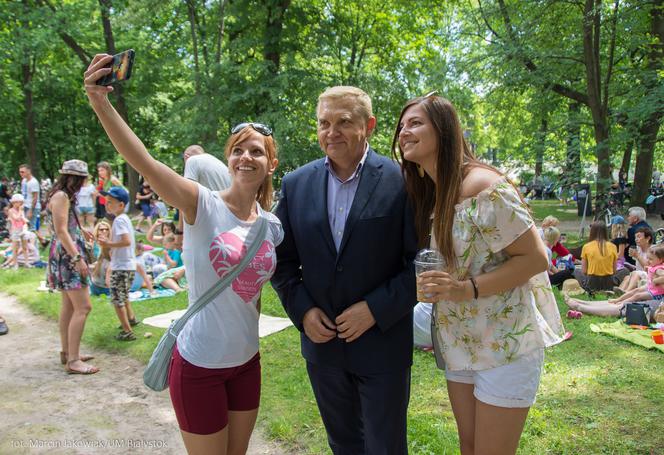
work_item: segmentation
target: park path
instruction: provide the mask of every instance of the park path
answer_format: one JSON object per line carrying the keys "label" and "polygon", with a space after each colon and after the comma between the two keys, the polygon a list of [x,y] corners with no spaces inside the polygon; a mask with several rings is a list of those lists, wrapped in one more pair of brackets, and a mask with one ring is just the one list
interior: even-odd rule
{"label": "park path", "polygon": [[[83,347],[82,351],[97,357],[92,363],[102,369],[99,373],[89,376],[67,375],[59,362],[59,338],[57,324],[33,314],[13,297],[0,293],[0,315],[5,318],[10,330],[8,334],[0,337],[0,454],[31,454],[36,453],[63,454],[185,454],[184,448],[167,392],[153,393],[142,384],[143,365],[136,360],[120,355]],[[263,438],[260,431],[255,430],[247,454],[254,455],[265,454],[269,455],[286,454],[283,450]]]}

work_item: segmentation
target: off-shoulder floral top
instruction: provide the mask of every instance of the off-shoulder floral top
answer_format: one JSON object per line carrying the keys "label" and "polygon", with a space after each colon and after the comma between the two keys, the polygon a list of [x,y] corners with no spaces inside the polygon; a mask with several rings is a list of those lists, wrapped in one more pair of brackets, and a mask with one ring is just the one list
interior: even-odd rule
{"label": "off-shoulder floral top", "polygon": [[[499,294],[460,302],[441,301],[436,304],[436,333],[448,370],[483,370],[507,364],[536,349],[552,346],[562,341],[563,326],[546,271],[533,276],[526,284]],[[532,227],[533,221],[527,208],[521,200],[516,190],[504,177],[476,196],[465,200],[456,206],[453,228],[453,238],[457,261],[457,275],[460,280],[478,276],[496,269],[510,258],[504,249]]]}

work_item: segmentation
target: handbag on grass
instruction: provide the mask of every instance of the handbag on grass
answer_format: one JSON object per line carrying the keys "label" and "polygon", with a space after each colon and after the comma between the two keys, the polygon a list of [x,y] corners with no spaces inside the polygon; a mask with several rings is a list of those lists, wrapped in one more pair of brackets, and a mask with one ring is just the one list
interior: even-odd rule
{"label": "handbag on grass", "polygon": [[254,257],[264,238],[267,228],[268,221],[260,216],[251,230],[257,229],[257,234],[243,259],[219,281],[209,289],[194,302],[179,319],[173,321],[160,340],[149,361],[143,375],[144,382],[147,387],[155,391],[162,391],[168,387],[168,373],[172,354],[178,335],[184,327],[189,319],[220,294],[246,267]]}

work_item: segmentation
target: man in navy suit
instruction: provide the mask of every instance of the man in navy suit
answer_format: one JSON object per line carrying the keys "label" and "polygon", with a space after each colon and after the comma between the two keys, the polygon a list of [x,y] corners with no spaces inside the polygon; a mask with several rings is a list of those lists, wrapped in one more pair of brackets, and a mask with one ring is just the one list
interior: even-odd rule
{"label": "man in navy suit", "polygon": [[313,390],[333,453],[339,455],[378,454],[407,454],[406,422],[413,348],[412,313],[416,300],[415,278],[413,261],[417,248],[416,236],[399,167],[388,158],[378,155],[367,143],[376,125],[369,96],[356,87],[332,87],[320,95],[317,109],[318,139],[326,157],[307,164],[284,177],[281,189],[282,196],[276,211],[285,231],[285,238],[277,249],[277,267],[272,282],[290,318],[301,333],[301,346]]}

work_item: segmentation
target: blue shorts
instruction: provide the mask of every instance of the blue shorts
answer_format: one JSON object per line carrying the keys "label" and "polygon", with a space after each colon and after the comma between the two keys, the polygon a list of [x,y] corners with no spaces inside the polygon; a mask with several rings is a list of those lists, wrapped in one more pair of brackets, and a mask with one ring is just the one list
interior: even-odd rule
{"label": "blue shorts", "polygon": [[76,212],[79,214],[91,214],[95,213],[95,208],[93,207],[85,207],[79,206],[77,207],[76,208]]}

